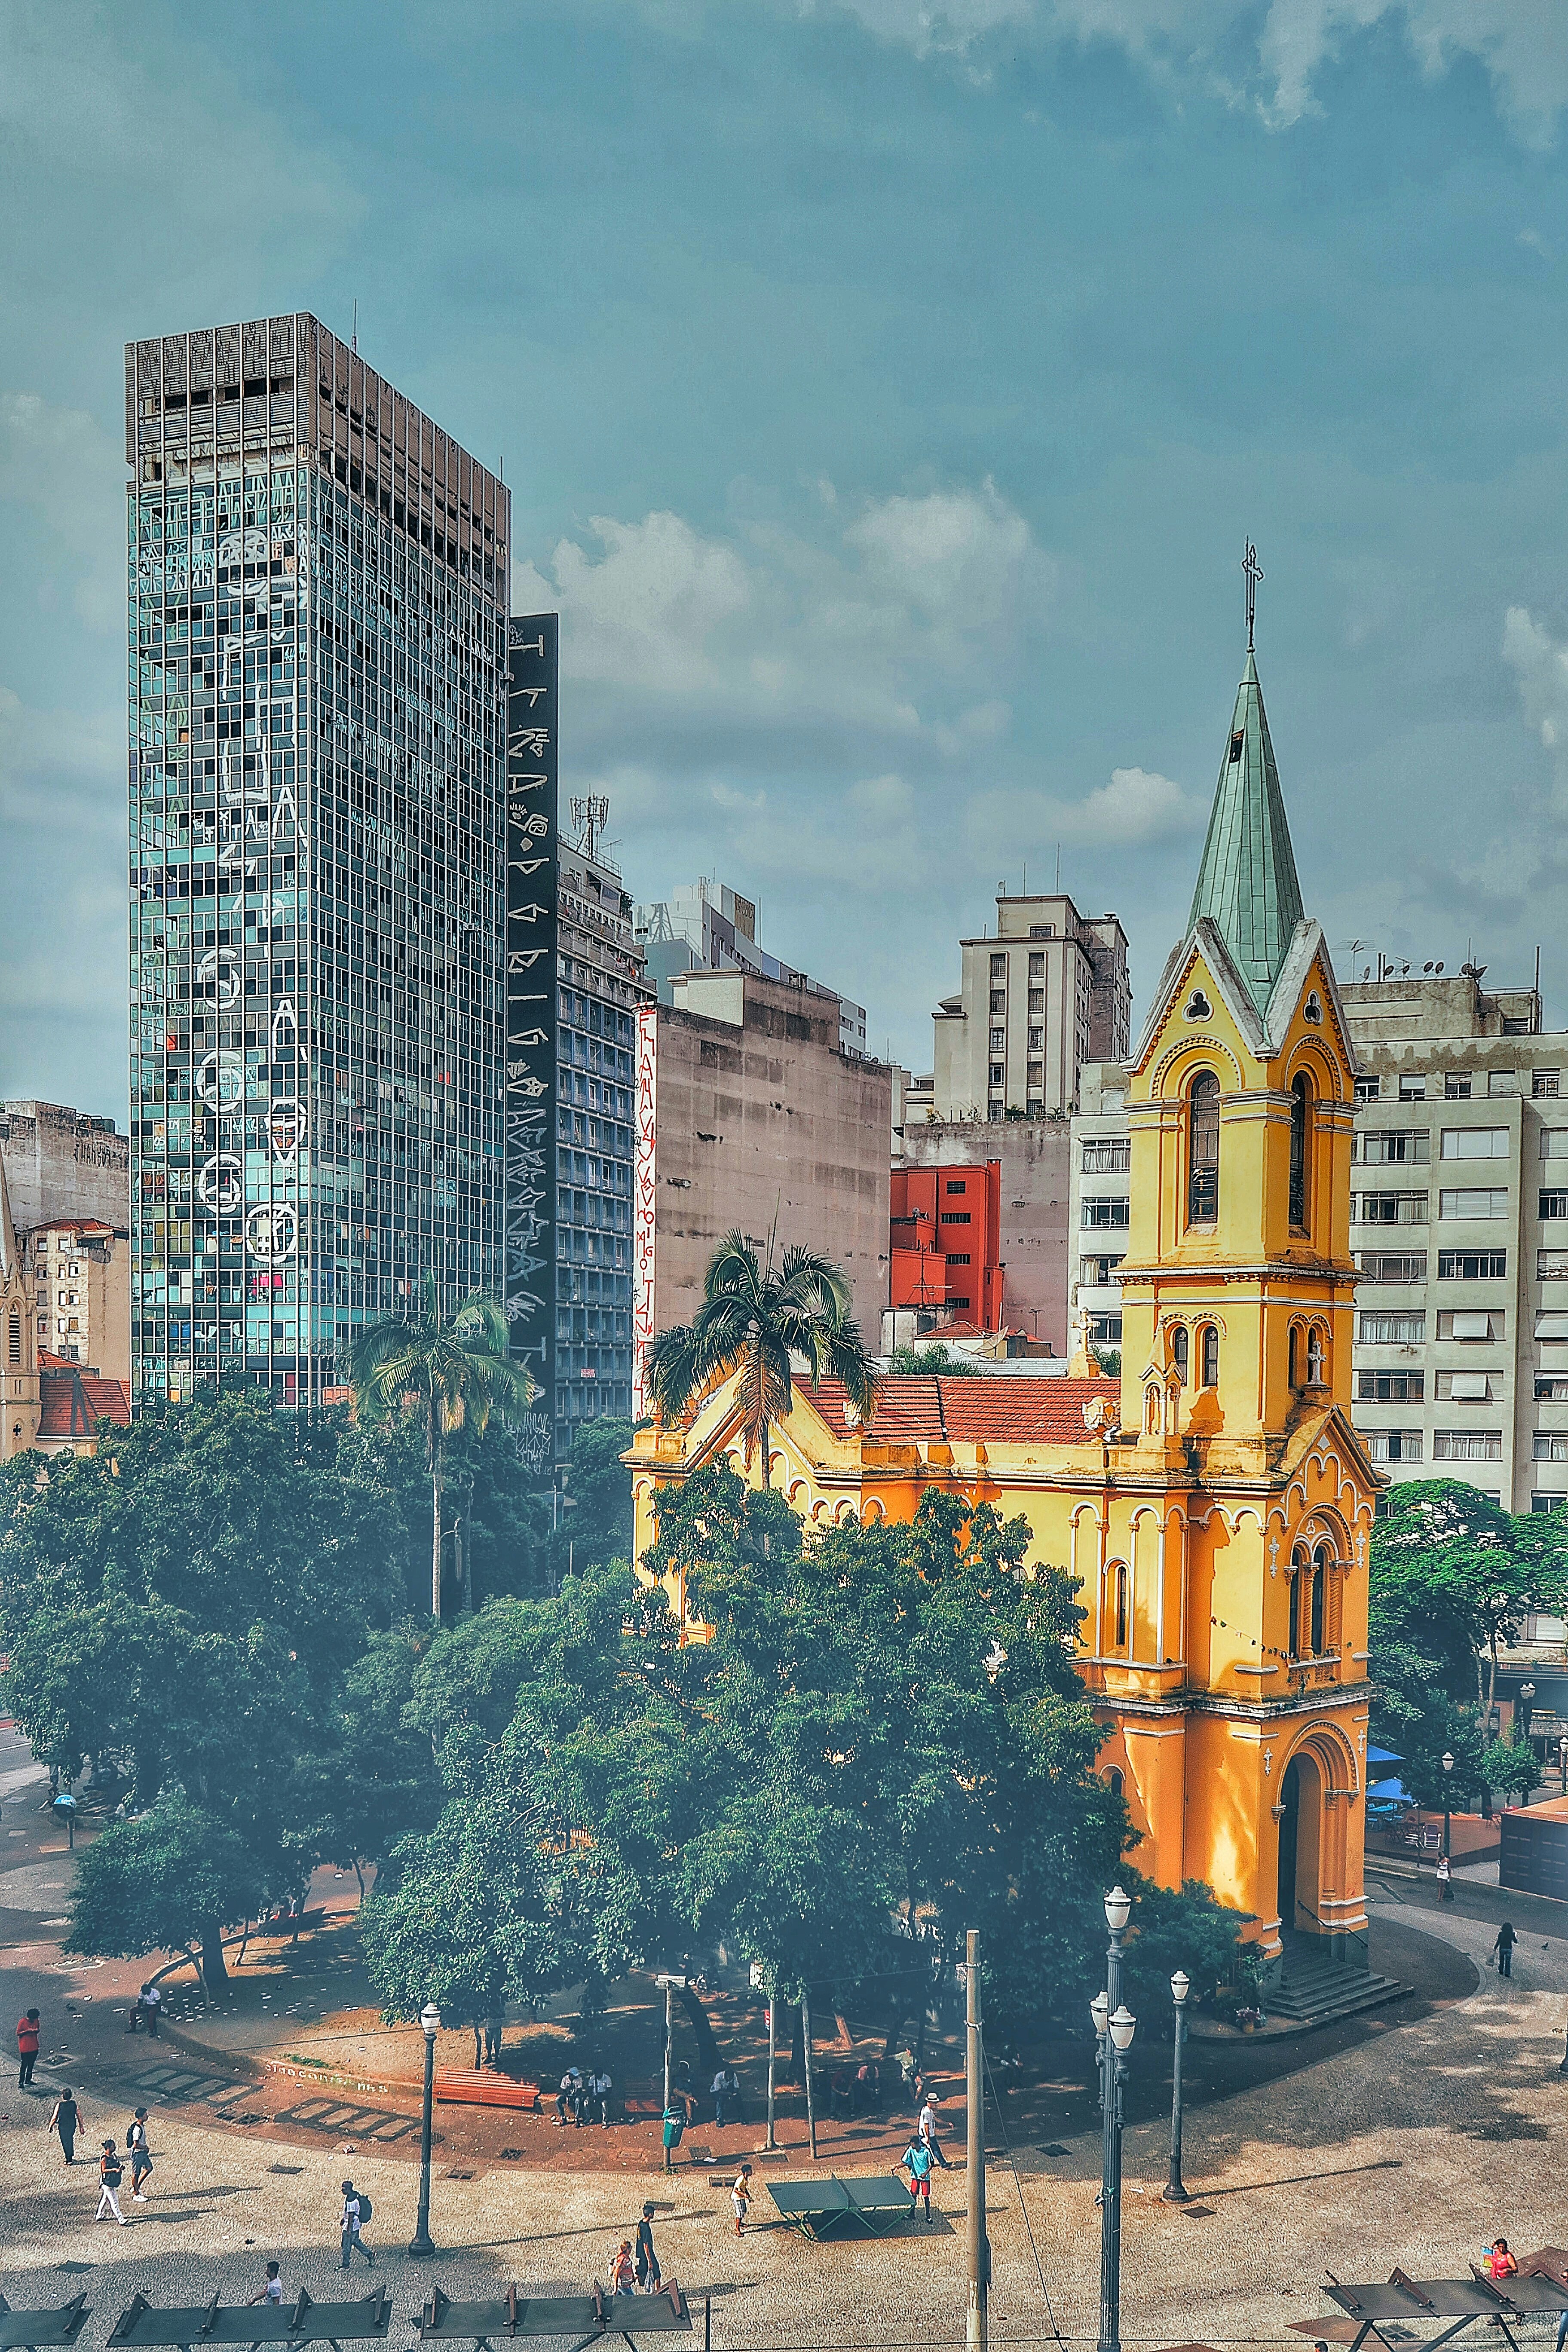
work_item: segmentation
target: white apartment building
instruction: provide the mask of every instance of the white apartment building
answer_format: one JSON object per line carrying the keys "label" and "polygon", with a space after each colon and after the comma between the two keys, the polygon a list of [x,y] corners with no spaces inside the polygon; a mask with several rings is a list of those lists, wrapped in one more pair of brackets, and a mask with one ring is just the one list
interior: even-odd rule
{"label": "white apartment building", "polygon": [[[1344,983],[1342,994],[1359,1064],[1352,1232],[1360,1280],[1354,1343],[1355,1423],[1391,1479],[1456,1477],[1518,1512],[1545,1511],[1568,1499],[1568,1033],[1542,1033],[1540,996],[1532,990],[1483,990],[1484,967],[1455,976]],[[1104,1065],[1083,1072],[1072,1139],[1069,1245],[1078,1262],[1072,1309],[1088,1313],[1092,1342],[1120,1342],[1119,1265],[1130,1215],[1123,1071]]]}
{"label": "white apartment building", "polygon": [[998,931],[961,940],[962,984],[958,993],[943,999],[933,1017],[933,1071],[928,1096],[921,1081],[912,1089],[907,1117],[919,1112],[940,1120],[1002,1120],[1007,1116],[1067,1116],[1079,1105],[1080,1070],[1089,1061],[1122,1056],[1128,1052],[1131,1001],[1126,936],[1115,914],[1082,918],[1069,897],[997,897]]}

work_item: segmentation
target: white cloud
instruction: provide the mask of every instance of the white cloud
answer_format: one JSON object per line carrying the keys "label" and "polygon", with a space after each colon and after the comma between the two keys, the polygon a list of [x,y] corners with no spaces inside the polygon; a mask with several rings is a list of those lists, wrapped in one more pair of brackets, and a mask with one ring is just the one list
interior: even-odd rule
{"label": "white cloud", "polygon": [[1515,674],[1523,717],[1548,753],[1552,772],[1552,802],[1557,814],[1568,815],[1568,642],[1556,638],[1523,607],[1511,607],[1506,614],[1502,642],[1503,658]]}
{"label": "white cloud", "polygon": [[1131,846],[1190,833],[1204,820],[1204,805],[1164,774],[1137,767],[1113,769],[1109,782],[1091,792],[1082,803],[1061,813],[1064,832],[1074,840]]}
{"label": "white cloud", "polygon": [[1223,93],[1253,102],[1268,126],[1284,130],[1321,107],[1315,89],[1321,68],[1337,58],[1348,39],[1389,18],[1399,26],[1424,75],[1436,79],[1464,55],[1479,60],[1489,76],[1498,109],[1517,137],[1529,145],[1549,144],[1568,96],[1568,12],[1559,0],[1271,0],[1256,36],[1257,71],[1252,89],[1237,89],[1230,52],[1253,37],[1256,0],[958,0],[947,9],[921,6],[917,0],[844,0],[844,5],[877,37],[911,47],[918,55],[968,50],[999,27],[1031,22],[1046,34],[1082,44],[1100,39],[1116,42],[1144,66],[1170,76],[1195,67]]}

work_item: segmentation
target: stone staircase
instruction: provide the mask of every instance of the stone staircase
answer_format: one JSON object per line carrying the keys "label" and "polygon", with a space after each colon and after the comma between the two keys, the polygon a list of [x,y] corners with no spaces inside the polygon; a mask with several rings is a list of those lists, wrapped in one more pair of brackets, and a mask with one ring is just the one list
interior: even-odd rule
{"label": "stone staircase", "polygon": [[1412,1990],[1404,1983],[1334,1958],[1321,1938],[1289,1932],[1285,1935],[1282,1976],[1264,1995],[1270,2021],[1300,2027],[1316,2026],[1359,2013],[1394,2000]]}

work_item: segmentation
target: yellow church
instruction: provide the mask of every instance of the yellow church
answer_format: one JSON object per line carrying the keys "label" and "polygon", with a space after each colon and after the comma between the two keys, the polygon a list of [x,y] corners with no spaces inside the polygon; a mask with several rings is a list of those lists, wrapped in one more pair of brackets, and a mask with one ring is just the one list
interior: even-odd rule
{"label": "yellow church", "polygon": [[[791,1412],[771,1431],[770,1476],[807,1519],[909,1519],[931,1486],[1028,1517],[1034,1559],[1068,1572],[1085,1613],[1077,1664],[1107,1734],[1098,1767],[1124,1794],[1139,1840],[1130,1859],[1163,1885],[1198,1878],[1255,1917],[1251,1934],[1275,1959],[1285,1931],[1323,1941],[1307,1949],[1364,1967],[1363,1837],[1368,1715],[1368,1552],[1379,1478],[1350,1420],[1354,1269],[1349,1234],[1354,1059],[1321,926],[1305,916],[1251,644],[1225,749],[1187,932],[1168,960],[1129,1071],[1131,1225],[1124,1264],[1121,1378],[886,1379],[868,1426],[858,1425],[837,1384],[798,1385]],[[725,1454],[742,1467],[735,1382],[712,1389],[682,1427],[643,1429],[629,1453],[637,1507],[637,1558],[653,1542],[657,1491]]]}

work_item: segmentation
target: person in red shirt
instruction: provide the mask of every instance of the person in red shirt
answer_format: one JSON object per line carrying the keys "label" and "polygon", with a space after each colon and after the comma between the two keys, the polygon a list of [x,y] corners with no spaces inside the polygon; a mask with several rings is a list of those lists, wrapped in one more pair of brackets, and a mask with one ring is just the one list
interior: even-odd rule
{"label": "person in red shirt", "polygon": [[40,2046],[39,2011],[36,2007],[28,2010],[16,2024],[16,2034],[19,2061],[18,2087],[30,2088]]}

